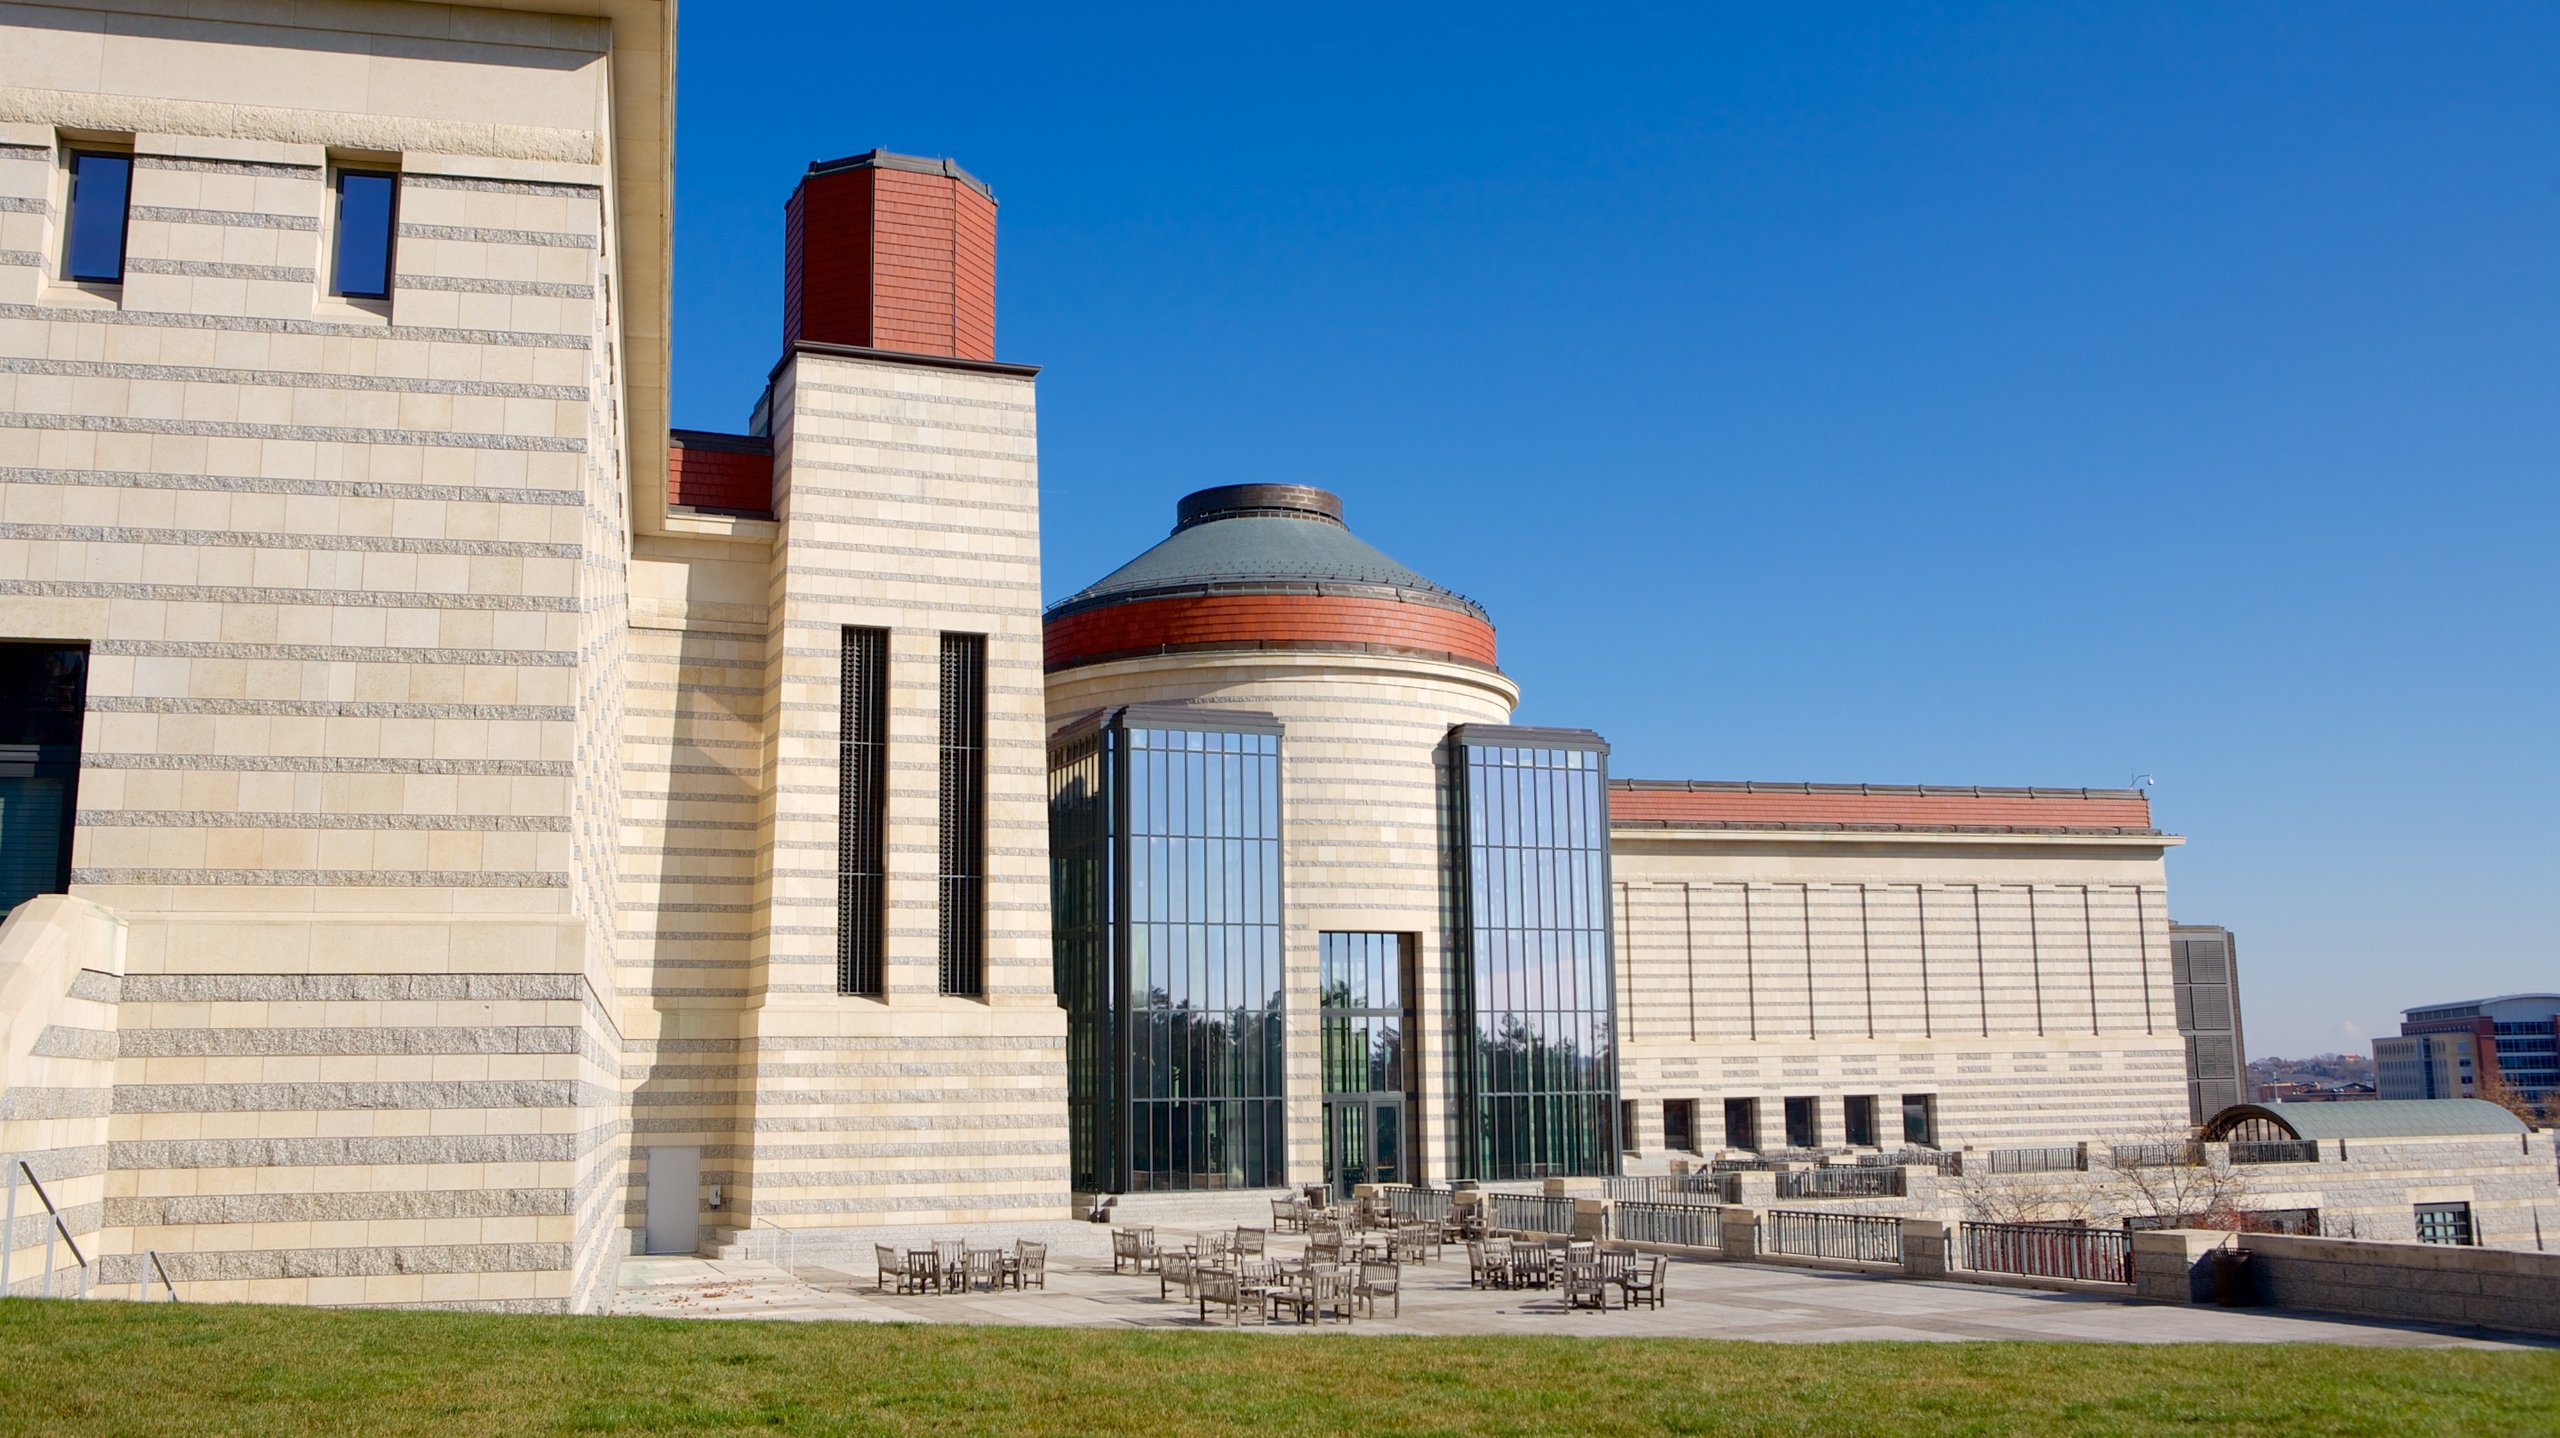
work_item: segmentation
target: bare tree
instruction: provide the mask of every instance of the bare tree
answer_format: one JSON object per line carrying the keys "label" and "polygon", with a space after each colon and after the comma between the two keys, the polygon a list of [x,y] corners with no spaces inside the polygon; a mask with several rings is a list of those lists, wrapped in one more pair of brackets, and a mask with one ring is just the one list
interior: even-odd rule
{"label": "bare tree", "polygon": [[2109,1161],[2098,1178],[2097,1189],[2115,1215],[2159,1226],[2238,1230],[2248,1228],[2249,1181],[2246,1175],[2197,1141],[2193,1130],[2181,1121],[2165,1118],[2109,1143]]}
{"label": "bare tree", "polygon": [[1966,1219],[1977,1222],[2006,1223],[2085,1223],[2091,1218],[2090,1191],[2080,1174],[1994,1174],[1987,1171],[1988,1155],[1968,1154],[1963,1170],[1941,1180],[1942,1190],[1959,1203]]}
{"label": "bare tree", "polygon": [[2560,1124],[2560,1091],[2546,1093],[2538,1100],[2513,1087],[2501,1073],[2483,1076],[2475,1086],[2475,1096],[2504,1108],[2531,1127],[2545,1127]]}

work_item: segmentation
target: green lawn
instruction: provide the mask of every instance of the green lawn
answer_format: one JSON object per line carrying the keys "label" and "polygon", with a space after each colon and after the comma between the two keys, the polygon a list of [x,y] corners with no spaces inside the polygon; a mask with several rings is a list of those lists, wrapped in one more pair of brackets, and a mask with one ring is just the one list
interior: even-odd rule
{"label": "green lawn", "polygon": [[1502,1337],[1431,1339],[582,1318],[0,1300],[0,1434],[468,1435],[598,1433],[950,1434],[979,1433],[1202,1435],[1697,1433],[1850,1435],[2164,1433],[2553,1435],[2560,1432],[2560,1353],[2281,1346],[2150,1347],[2022,1344],[1852,1344],[1803,1347],[1696,1341]]}

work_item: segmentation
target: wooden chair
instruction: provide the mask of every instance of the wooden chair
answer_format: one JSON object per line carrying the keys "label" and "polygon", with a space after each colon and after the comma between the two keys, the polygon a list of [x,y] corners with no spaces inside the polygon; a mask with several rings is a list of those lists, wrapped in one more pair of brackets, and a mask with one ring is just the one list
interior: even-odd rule
{"label": "wooden chair", "polygon": [[1638,1254],[1632,1249],[1609,1247],[1601,1250],[1599,1257],[1604,1281],[1619,1290],[1621,1307],[1629,1306],[1627,1287],[1634,1274],[1638,1260]]}
{"label": "wooden chair", "polygon": [[1267,1236],[1265,1229],[1250,1227],[1238,1227],[1233,1234],[1233,1250],[1238,1256],[1259,1257],[1265,1253]]}
{"label": "wooden chair", "polygon": [[964,1256],[963,1290],[980,1289],[992,1293],[1004,1286],[1007,1254],[1002,1249],[988,1248],[966,1249]]}
{"label": "wooden chair", "polygon": [[913,1285],[913,1277],[903,1256],[892,1246],[874,1244],[878,1291],[894,1291],[902,1294],[918,1291]]}
{"label": "wooden chair", "polygon": [[941,1292],[944,1284],[943,1268],[936,1250],[928,1248],[908,1251],[904,1256],[905,1287],[901,1291],[918,1293]]}
{"label": "wooden chair", "polygon": [[1271,1225],[1274,1232],[1303,1232],[1306,1224],[1306,1210],[1302,1201],[1291,1198],[1275,1198],[1270,1200],[1271,1216]]}
{"label": "wooden chair", "polygon": [[1114,1274],[1133,1269],[1140,1274],[1160,1268],[1160,1255],[1157,1249],[1154,1230],[1149,1228],[1115,1229],[1112,1233]]}
{"label": "wooden chair", "polygon": [[1652,1255],[1648,1264],[1632,1270],[1622,1287],[1626,1302],[1631,1306],[1636,1302],[1641,1301],[1652,1307],[1659,1308],[1663,1302],[1667,1272],[1667,1259],[1660,1255]]}
{"label": "wooden chair", "polygon": [[1513,1240],[1505,1237],[1493,1237],[1481,1241],[1478,1246],[1483,1254],[1490,1287],[1502,1289],[1518,1287],[1519,1272]]}
{"label": "wooden chair", "polygon": [[1587,1308],[1595,1310],[1606,1309],[1608,1285],[1602,1265],[1595,1259],[1574,1258],[1567,1261],[1563,1271],[1563,1297],[1568,1310]]}
{"label": "wooden chair", "polygon": [[1392,1316],[1400,1316],[1400,1269],[1398,1264],[1391,1262],[1364,1262],[1360,1267],[1353,1291],[1358,1300],[1366,1306],[1371,1317],[1375,1318],[1375,1303],[1382,1295],[1393,1302]]}
{"label": "wooden chair", "polygon": [[1466,1240],[1465,1246],[1468,1262],[1470,1288],[1485,1288],[1492,1284],[1491,1272],[1485,1243],[1481,1240]]}
{"label": "wooden chair", "polygon": [[934,1240],[933,1247],[942,1275],[942,1283],[946,1291],[959,1291],[965,1288],[965,1244],[963,1240]]}
{"label": "wooden chair", "polygon": [[1173,1251],[1163,1254],[1158,1271],[1160,1280],[1160,1299],[1169,1300],[1171,1292],[1178,1286],[1184,1293],[1186,1301],[1195,1301],[1197,1296],[1195,1290],[1199,1275],[1199,1261],[1196,1255],[1185,1251]]}
{"label": "wooden chair", "polygon": [[[1208,1322],[1208,1308],[1213,1304],[1225,1307],[1236,1325],[1240,1327],[1243,1309],[1247,1301],[1240,1275],[1228,1270],[1207,1269],[1197,1273],[1196,1300],[1200,1322]],[[1258,1310],[1262,1304],[1262,1297],[1258,1293],[1250,1300]]]}
{"label": "wooden chair", "polygon": [[1037,1286],[1045,1289],[1045,1264],[1047,1247],[1045,1243],[1017,1240],[1007,1269],[1012,1287],[1019,1291],[1029,1286]]}

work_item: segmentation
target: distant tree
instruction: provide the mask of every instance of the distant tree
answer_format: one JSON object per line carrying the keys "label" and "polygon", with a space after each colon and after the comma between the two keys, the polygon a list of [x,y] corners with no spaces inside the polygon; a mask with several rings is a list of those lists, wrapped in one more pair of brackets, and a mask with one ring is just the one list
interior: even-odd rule
{"label": "distant tree", "polygon": [[2539,1098],[2529,1096],[2509,1083],[2501,1073],[2484,1077],[2475,1084],[2474,1095],[2505,1109],[2533,1128],[2560,1125],[2560,1091],[2547,1092]]}
{"label": "distant tree", "polygon": [[2249,1181],[2245,1174],[2213,1156],[2197,1139],[2195,1130],[2177,1119],[2165,1118],[2116,1138],[2107,1145],[2108,1159],[2094,1185],[2106,1206],[2120,1217],[2154,1226],[2238,1230],[2248,1229]]}

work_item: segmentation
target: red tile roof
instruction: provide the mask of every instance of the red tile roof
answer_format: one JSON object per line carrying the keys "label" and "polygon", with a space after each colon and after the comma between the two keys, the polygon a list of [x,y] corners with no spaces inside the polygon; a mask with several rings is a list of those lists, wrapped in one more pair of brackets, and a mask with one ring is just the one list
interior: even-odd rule
{"label": "red tile roof", "polygon": [[2148,797],[2142,790],[2102,790],[1760,783],[1745,781],[1672,781],[1620,780],[1611,784],[1610,813],[1613,827],[1837,830],[2139,834],[2153,834]]}

